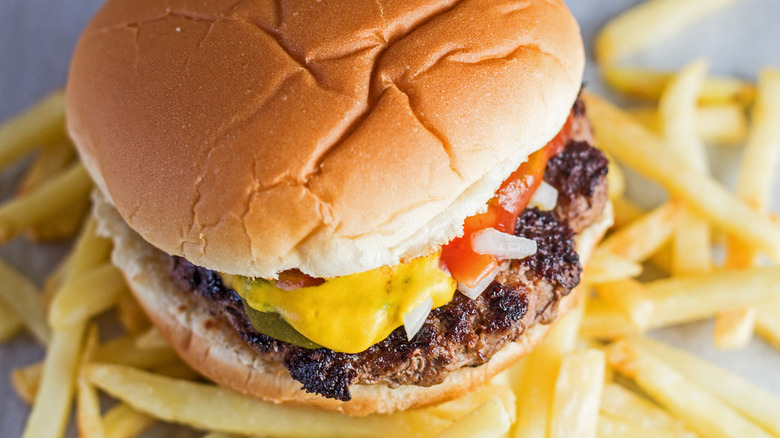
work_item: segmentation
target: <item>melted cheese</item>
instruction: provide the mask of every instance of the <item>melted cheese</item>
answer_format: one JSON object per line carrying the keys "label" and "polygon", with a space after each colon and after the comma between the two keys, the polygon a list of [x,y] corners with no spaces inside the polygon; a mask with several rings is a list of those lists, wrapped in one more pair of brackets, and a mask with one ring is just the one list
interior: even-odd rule
{"label": "melted cheese", "polygon": [[259,279],[255,280],[237,276],[223,276],[226,283],[233,287],[249,306],[259,311],[276,313],[300,333],[313,342],[336,351],[351,353],[357,353],[384,339],[394,330],[403,324],[402,316],[431,296],[434,308],[442,306],[451,300],[457,286],[453,278],[439,268],[439,255],[435,254],[390,267],[384,267],[365,272],[328,279],[321,285],[289,290],[278,288],[273,281]]}

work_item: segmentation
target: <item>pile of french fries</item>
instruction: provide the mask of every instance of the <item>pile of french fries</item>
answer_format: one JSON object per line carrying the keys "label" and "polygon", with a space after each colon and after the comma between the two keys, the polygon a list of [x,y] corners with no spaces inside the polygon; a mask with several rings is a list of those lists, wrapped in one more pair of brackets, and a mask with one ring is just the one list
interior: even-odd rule
{"label": "pile of french fries", "polygon": [[[615,228],[597,248],[586,271],[578,306],[559,320],[539,348],[476,392],[437,406],[401,413],[353,418],[336,413],[266,403],[210,384],[186,366],[149,322],[110,259],[111,242],[97,235],[95,220],[88,214],[92,184],[65,135],[63,95],[58,92],[0,128],[0,171],[33,154],[15,196],[0,205],[0,244],[22,235],[35,242],[75,238],[72,251],[42,282],[43,288],[0,260],[0,342],[9,340],[24,329],[46,349],[45,360],[13,370],[10,377],[19,397],[31,406],[24,437],[62,437],[72,416],[81,437],[136,437],[160,421],[187,426],[211,438],[243,436],[566,437],[780,437],[780,399],[733,374],[685,352],[644,336],[653,329],[714,317],[713,343],[722,348],[735,349],[745,345],[755,333],[780,349],[780,228],[768,209],[772,177],[780,150],[780,71],[765,69],[755,84],[741,79],[707,76],[707,61],[697,60],[675,73],[621,66],[620,61],[735,0],[650,0],[612,20],[596,39],[595,51],[606,84],[643,104],[624,110],[593,94],[584,95],[599,147],[610,157],[610,196],[615,212]],[[708,144],[742,146],[735,187],[732,191],[708,174]],[[668,201],[646,212],[627,196],[623,165],[668,191]],[[113,332],[114,336],[101,336],[97,318]],[[111,396],[111,406],[101,403],[100,392]]]}

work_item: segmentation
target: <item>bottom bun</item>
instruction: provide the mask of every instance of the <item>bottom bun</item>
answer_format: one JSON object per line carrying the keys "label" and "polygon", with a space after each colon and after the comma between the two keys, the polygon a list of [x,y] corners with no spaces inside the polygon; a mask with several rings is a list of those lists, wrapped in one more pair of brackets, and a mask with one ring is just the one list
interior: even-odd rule
{"label": "bottom bun", "polygon": [[[228,323],[211,315],[194,295],[178,289],[171,280],[169,256],[150,245],[127,226],[113,207],[99,193],[95,198],[95,212],[100,224],[100,231],[114,241],[113,261],[123,272],[134,294],[154,324],[182,359],[201,374],[220,385],[242,393],[273,402],[313,406],[359,416],[375,413],[388,413],[431,405],[458,397],[488,382],[491,378],[511,365],[538,345],[553,324],[535,324],[517,341],[506,346],[481,366],[463,368],[450,374],[442,383],[429,387],[405,385],[394,388],[382,385],[350,385],[352,400],[344,402],[304,392],[300,383],[292,379],[289,373],[281,364],[264,361],[245,343]],[[583,263],[612,222],[611,204],[608,204],[600,218],[577,237],[577,250]],[[575,289],[559,303],[559,316],[576,306],[579,288]]]}

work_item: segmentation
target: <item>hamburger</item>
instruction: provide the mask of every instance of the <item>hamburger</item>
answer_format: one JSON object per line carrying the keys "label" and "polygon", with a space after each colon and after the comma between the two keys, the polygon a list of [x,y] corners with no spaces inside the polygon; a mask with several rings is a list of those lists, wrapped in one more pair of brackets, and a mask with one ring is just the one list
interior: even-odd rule
{"label": "hamburger", "polygon": [[356,415],[415,408],[451,399],[481,385],[536,346],[557,317],[574,306],[583,260],[611,222],[606,186],[607,160],[593,146],[583,104],[578,98],[585,58],[577,24],[560,0],[500,1],[305,1],[292,4],[264,1],[109,0],[88,26],[76,47],[66,91],[68,129],[97,187],[95,212],[103,230],[116,243],[112,257],[152,321],[187,363],[217,384],[270,401],[317,406]]}

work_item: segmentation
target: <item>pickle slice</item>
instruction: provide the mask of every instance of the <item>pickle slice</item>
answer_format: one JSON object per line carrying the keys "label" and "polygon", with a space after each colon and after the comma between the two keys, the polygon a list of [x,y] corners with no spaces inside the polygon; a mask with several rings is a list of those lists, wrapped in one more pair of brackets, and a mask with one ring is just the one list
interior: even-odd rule
{"label": "pickle slice", "polygon": [[297,331],[278,314],[271,312],[261,312],[249,306],[246,301],[242,299],[244,309],[253,327],[260,333],[291,344],[305,348],[312,349],[322,348],[321,346],[308,339]]}

